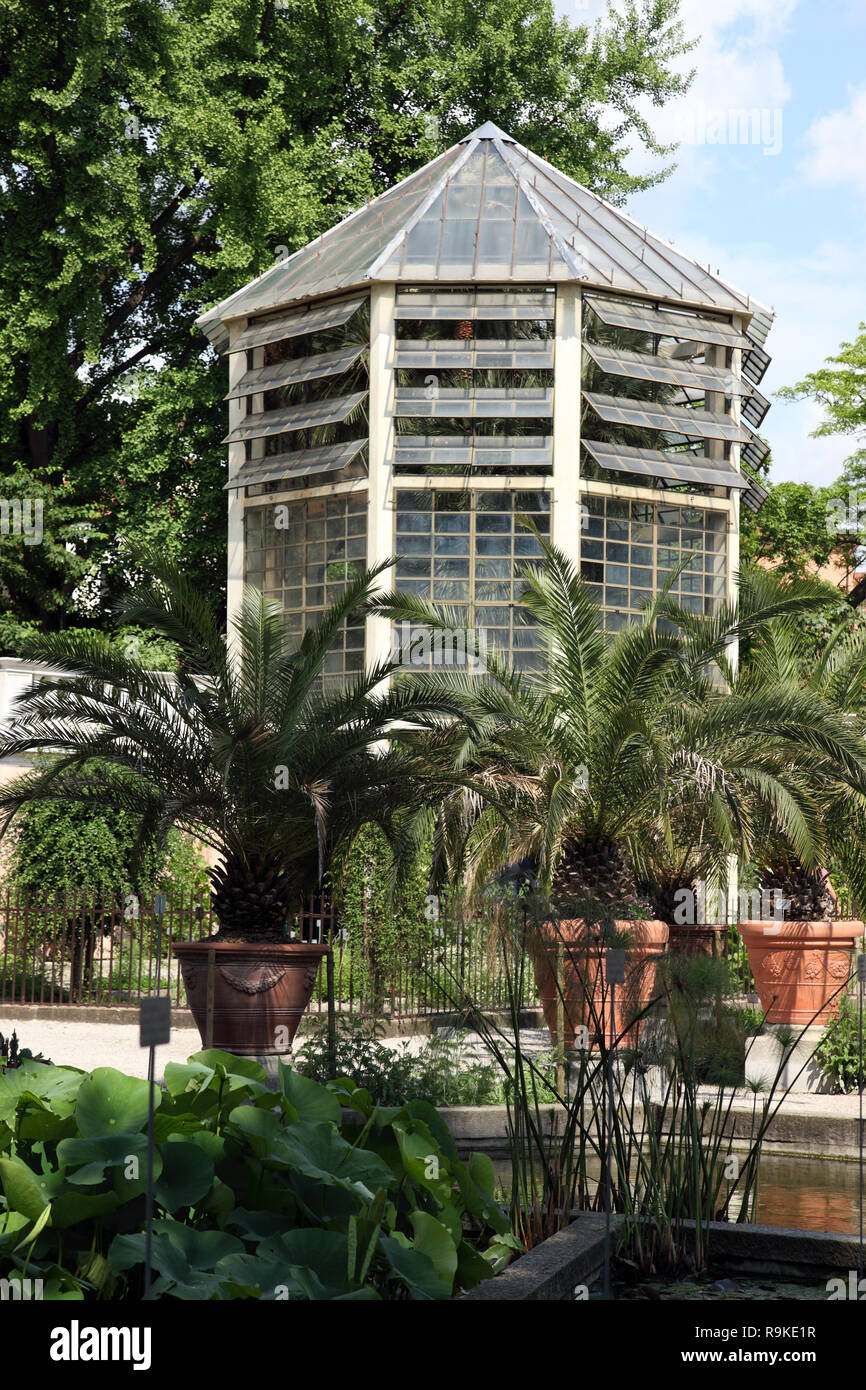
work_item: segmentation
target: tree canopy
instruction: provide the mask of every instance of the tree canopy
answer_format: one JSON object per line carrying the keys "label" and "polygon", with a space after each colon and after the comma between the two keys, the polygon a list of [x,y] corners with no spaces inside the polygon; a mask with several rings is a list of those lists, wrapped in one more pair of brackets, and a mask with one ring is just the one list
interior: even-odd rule
{"label": "tree canopy", "polygon": [[[637,108],[643,98],[659,107],[689,85],[673,61],[688,48],[676,16],[679,0],[636,0],[591,28],[556,16],[550,0],[418,0],[410,7],[397,0],[177,0],[143,5],[124,0],[4,0],[0,18],[0,462],[7,497],[44,498],[44,543],[34,546],[7,535],[0,550],[4,607],[18,618],[52,627],[99,621],[108,603],[133,577],[119,565],[122,546],[157,548],[191,572],[219,604],[224,566],[224,372],[192,322],[197,315],[489,118],[572,175],[614,201],[665,176],[666,154]],[[656,172],[638,177],[626,172],[627,150],[637,145],[659,157]]]}

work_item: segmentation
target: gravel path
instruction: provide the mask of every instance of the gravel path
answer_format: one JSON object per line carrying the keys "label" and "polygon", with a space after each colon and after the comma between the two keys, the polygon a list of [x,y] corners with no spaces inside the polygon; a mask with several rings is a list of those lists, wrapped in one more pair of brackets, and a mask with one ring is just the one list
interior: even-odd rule
{"label": "gravel path", "polygon": [[[15,1030],[20,1046],[45,1056],[58,1065],[71,1065],[86,1071],[102,1066],[110,1066],[132,1076],[147,1077],[148,1050],[139,1047],[139,1024],[11,1018],[5,1018],[0,1003],[0,1033],[7,1037]],[[156,1075],[161,1080],[167,1061],[183,1061],[202,1048],[198,1030],[186,1028],[173,1028],[171,1043],[156,1050]],[[424,1048],[428,1039],[422,1035],[381,1039],[384,1045],[416,1054]],[[532,1051],[550,1044],[546,1030],[528,1030],[523,1035],[524,1047]],[[485,1048],[479,1039],[473,1041],[467,1038],[461,1051],[467,1060],[485,1060]],[[453,1029],[440,1029],[446,1036],[455,1034]]]}
{"label": "gravel path", "polygon": [[[29,1048],[33,1053],[41,1053],[56,1064],[74,1066],[86,1071],[102,1066],[111,1066],[129,1075],[147,1078],[149,1050],[140,1046],[138,1024],[72,1022],[38,1019],[4,1019],[0,1004],[0,1033],[7,1037],[15,1030],[20,1046]],[[166,1062],[185,1060],[202,1047],[197,1029],[173,1029],[170,1044],[156,1049],[156,1075],[161,1079]]]}

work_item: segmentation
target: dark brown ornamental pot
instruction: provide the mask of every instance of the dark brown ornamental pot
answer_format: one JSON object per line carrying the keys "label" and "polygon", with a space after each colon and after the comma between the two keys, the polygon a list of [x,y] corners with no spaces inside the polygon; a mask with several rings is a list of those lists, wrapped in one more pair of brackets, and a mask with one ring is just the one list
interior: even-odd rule
{"label": "dark brown ornamental pot", "polygon": [[173,954],[177,957],[190,1008],[204,1046],[208,1045],[208,982],[209,954],[213,951],[213,1006],[211,1046],[241,1056],[279,1055],[289,1050],[302,1017],[307,1009],[327,945],[296,942],[218,942],[206,940],[199,942],[172,943]]}

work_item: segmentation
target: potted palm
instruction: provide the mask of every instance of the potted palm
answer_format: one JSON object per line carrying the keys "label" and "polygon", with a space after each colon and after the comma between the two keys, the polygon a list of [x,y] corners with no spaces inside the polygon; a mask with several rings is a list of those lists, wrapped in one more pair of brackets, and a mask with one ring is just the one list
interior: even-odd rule
{"label": "potted palm", "polygon": [[[227,642],[204,595],[171,565],[151,558],[148,579],[118,605],[119,620],[152,629],[176,644],[177,666],[171,675],[144,669],[133,655],[120,659],[102,634],[39,636],[29,655],[67,674],[55,683],[34,688],[20,698],[0,745],[2,758],[51,750],[51,762],[2,789],[3,832],[20,806],[35,799],[69,798],[99,806],[119,795],[138,818],[140,851],[161,842],[173,824],[189,831],[220,856],[210,878],[218,931],[205,942],[173,943],[194,1017],[204,1039],[209,1014],[213,1045],[241,1055],[286,1052],[309,1000],[327,944],[288,941],[287,924],[309,892],[320,885],[334,849],[371,822],[392,834],[395,816],[422,796],[425,769],[391,729],[395,724],[423,726],[436,718],[411,687],[389,690],[390,663],[382,663],[343,688],[328,688],[323,678],[327,657],[347,619],[362,617],[384,566],[348,579],[341,597],[297,645],[278,607],[250,589]],[[135,775],[117,778],[117,768]]]}
{"label": "potted palm", "polygon": [[[853,783],[844,761],[817,752],[801,758],[794,788],[802,822],[782,828],[777,807],[758,820],[752,859],[759,869],[762,898],[769,910],[739,923],[756,986],[769,1022],[803,1026],[822,1023],[837,1010],[841,991],[851,972],[851,954],[864,929],[858,917],[843,917],[825,865],[835,861],[862,903],[866,894],[866,874],[862,849],[866,810],[861,786]],[[838,594],[815,582],[811,587],[824,598],[823,629],[815,630],[783,613],[753,635],[744,650],[740,689],[790,691],[810,701],[816,714],[838,721],[852,743],[852,753],[862,755],[865,728],[863,694],[866,665],[866,635]],[[783,593],[791,586],[773,575],[759,575],[751,581],[766,593]]]}
{"label": "potted palm", "polygon": [[[459,763],[473,787],[456,789],[445,802],[442,824],[459,846],[452,859],[476,886],[492,881],[505,863],[529,861],[539,889],[554,906],[546,918],[539,917],[531,949],[547,1024],[557,1034],[557,1011],[564,1000],[595,999],[603,948],[626,933],[635,1004],[642,1010],[653,993],[653,963],[668,940],[669,926],[653,908],[633,910],[650,867],[647,846],[660,845],[688,885],[699,872],[721,874],[729,854],[742,853],[760,806],[774,805],[786,830],[793,833],[803,814],[796,796],[798,766],[806,761],[816,777],[831,764],[842,769],[850,785],[866,789],[863,755],[844,721],[828,710],[817,711],[807,695],[770,688],[734,690],[718,679],[733,644],[781,613],[799,613],[815,599],[798,593],[758,595],[745,613],[728,606],[712,617],[691,614],[662,591],[636,623],[614,634],[601,631],[600,610],[569,558],[538,537],[540,561],[527,567],[521,603],[541,632],[550,656],[543,676],[517,672],[490,652],[486,680],[458,685],[473,725],[466,729]],[[455,616],[408,595],[383,600],[383,609],[392,617],[451,629]],[[429,698],[455,685],[455,678],[444,673],[422,678]]]}

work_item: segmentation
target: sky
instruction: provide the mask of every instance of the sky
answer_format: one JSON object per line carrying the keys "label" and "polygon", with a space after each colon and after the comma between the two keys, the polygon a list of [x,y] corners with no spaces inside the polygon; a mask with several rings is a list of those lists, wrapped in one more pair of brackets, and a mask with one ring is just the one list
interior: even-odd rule
{"label": "sky", "polygon": [[[660,110],[644,108],[658,138],[681,141],[675,173],[657,187],[629,198],[627,209],[632,216],[775,311],[777,317],[766,347],[774,360],[760,388],[768,396],[820,367],[866,320],[866,0],[680,0],[686,34],[701,41],[679,64],[698,71],[688,95]],[[772,445],[772,480],[832,484],[855,447],[851,437],[809,438],[823,414],[812,402],[775,401],[760,431]],[[591,22],[605,13],[606,0],[556,0],[558,10],[574,24]],[[660,161],[636,150],[628,163],[632,173],[658,166]],[[739,124],[737,112],[755,113]]]}

